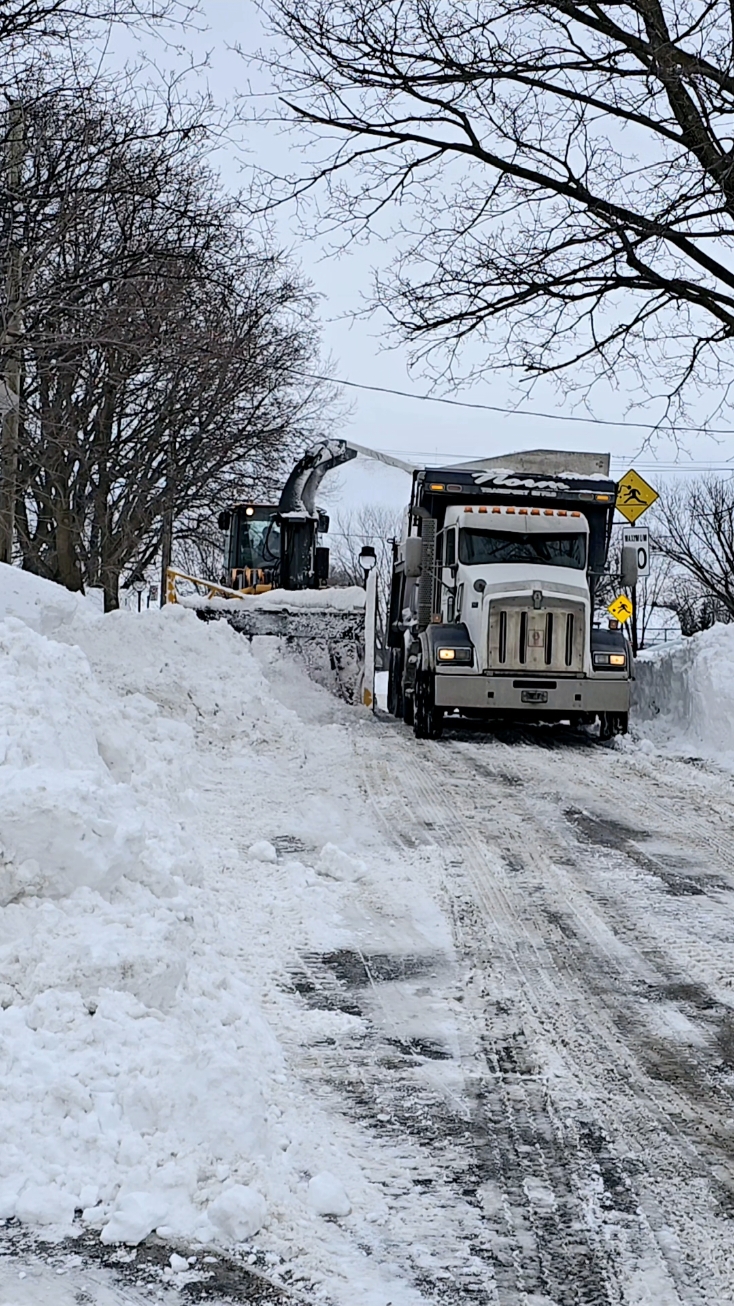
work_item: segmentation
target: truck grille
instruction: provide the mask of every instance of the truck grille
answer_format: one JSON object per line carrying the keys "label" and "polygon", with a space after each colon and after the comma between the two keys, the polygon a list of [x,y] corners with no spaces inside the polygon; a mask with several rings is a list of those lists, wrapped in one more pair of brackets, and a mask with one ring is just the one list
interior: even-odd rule
{"label": "truck grille", "polygon": [[505,603],[490,605],[489,636],[489,667],[494,670],[551,672],[577,674],[583,671],[584,659],[584,611],[581,605],[552,606],[540,610]]}

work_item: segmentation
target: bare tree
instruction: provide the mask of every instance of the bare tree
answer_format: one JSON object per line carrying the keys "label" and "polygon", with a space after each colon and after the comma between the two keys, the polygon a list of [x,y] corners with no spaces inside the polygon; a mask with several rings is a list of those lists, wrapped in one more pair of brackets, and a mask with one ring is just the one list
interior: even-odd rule
{"label": "bare tree", "polygon": [[236,197],[225,195],[204,160],[206,144],[196,133],[146,137],[139,115],[113,99],[76,114],[73,94],[49,95],[29,121],[23,202],[25,269],[18,531],[24,566],[76,589],[88,584],[102,586],[107,609],[117,606],[121,577],[149,569],[179,518],[190,524],[209,507],[279,476],[292,449],[325,430],[329,388],[301,379],[302,372],[317,371],[311,295],[285,261],[272,251],[255,247],[240,222]]}
{"label": "bare tree", "polygon": [[636,368],[642,395],[659,385],[671,412],[691,381],[728,395],[734,320],[734,175],[730,129],[734,104],[734,10],[728,0],[481,0],[448,5],[432,0],[377,5],[368,0],[265,0],[282,51],[271,58],[286,116],[309,127],[318,141],[318,160],[308,177],[290,179],[285,192],[303,197],[322,181],[319,216],[356,238],[373,228],[384,236],[393,215],[399,252],[388,281],[377,286],[376,301],[388,307],[400,335],[420,354],[435,348],[449,373],[461,347],[474,338],[474,375],[508,365],[526,376],[617,377]]}
{"label": "bare tree", "polygon": [[669,489],[663,494],[655,509],[655,536],[658,546],[673,566],[665,605],[678,614],[684,634],[707,628],[716,620],[734,620],[734,480],[709,475]]}
{"label": "bare tree", "polygon": [[[670,608],[671,582],[674,568],[671,560],[659,549],[653,535],[651,539],[650,569],[649,575],[640,579],[635,587],[635,610],[631,621],[635,621],[635,633],[628,627],[633,646],[640,650],[645,648],[649,635],[656,624],[660,612]],[[623,526],[617,526],[613,533],[608,562],[609,574],[598,578],[594,590],[597,621],[603,621],[609,618],[607,607],[620,593],[621,554]]]}
{"label": "bare tree", "polygon": [[369,504],[354,512],[338,513],[336,524],[329,537],[331,542],[332,579],[343,584],[364,585],[364,573],[359,561],[360,552],[366,544],[374,547],[377,559],[377,600],[376,645],[378,666],[386,669],[389,656],[387,644],[387,619],[389,588],[393,559],[392,541],[401,536],[402,514],[383,505]]}
{"label": "bare tree", "polygon": [[184,24],[191,21],[199,11],[199,0],[3,0],[0,10],[0,48],[5,72],[17,72],[17,63],[27,66],[30,59],[51,54],[57,59],[69,51],[74,42],[78,45],[111,25],[120,23],[161,28]]}
{"label": "bare tree", "polygon": [[717,622],[727,624],[731,619],[731,615],[726,607],[700,584],[691,574],[680,570],[672,572],[661,598],[660,608],[672,612],[678,621],[682,635],[687,637],[710,628]]}

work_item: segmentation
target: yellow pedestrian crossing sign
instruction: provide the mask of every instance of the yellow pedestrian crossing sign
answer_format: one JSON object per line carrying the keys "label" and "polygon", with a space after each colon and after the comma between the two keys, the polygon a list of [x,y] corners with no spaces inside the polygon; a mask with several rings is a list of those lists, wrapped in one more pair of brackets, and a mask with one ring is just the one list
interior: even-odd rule
{"label": "yellow pedestrian crossing sign", "polygon": [[660,496],[634,469],[630,469],[620,480],[617,488],[616,507],[629,522],[633,524]]}
{"label": "yellow pedestrian crossing sign", "polygon": [[625,595],[620,595],[609,604],[607,609],[614,618],[622,624],[626,622],[632,615],[633,611],[633,605],[631,600]]}

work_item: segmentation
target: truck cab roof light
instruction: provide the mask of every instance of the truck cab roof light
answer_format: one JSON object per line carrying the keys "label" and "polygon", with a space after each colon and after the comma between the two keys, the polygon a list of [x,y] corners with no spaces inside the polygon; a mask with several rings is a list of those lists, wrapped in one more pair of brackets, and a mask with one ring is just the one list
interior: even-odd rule
{"label": "truck cab roof light", "polygon": [[545,509],[544,511],[544,515],[549,516],[553,516],[554,514],[554,510],[552,509]]}
{"label": "truck cab roof light", "polygon": [[434,483],[429,485],[429,490],[434,491],[442,491],[446,488],[443,483]]}
{"label": "truck cab roof light", "polygon": [[540,515],[540,509],[538,508],[533,508],[529,511],[531,511],[531,515]]}
{"label": "truck cab roof light", "polygon": [[477,511],[481,514],[486,514],[488,510],[486,506],[480,506]]}
{"label": "truck cab roof light", "polygon": [[464,508],[464,512],[467,513],[473,513],[473,507],[471,506],[465,506]]}
{"label": "truck cab roof light", "polygon": [[559,509],[556,514],[560,517],[566,517],[568,514],[566,510],[563,510]]}
{"label": "truck cab roof light", "polygon": [[526,508],[521,508],[517,511],[519,511],[519,515],[527,515],[528,513],[528,509]]}
{"label": "truck cab roof light", "polygon": [[501,514],[501,509],[498,507],[493,507],[492,512],[497,514]]}
{"label": "truck cab roof light", "polygon": [[575,518],[579,518],[582,514],[578,511],[571,511],[571,516]]}
{"label": "truck cab roof light", "polygon": [[513,507],[509,507],[505,509],[506,513],[509,514],[514,515],[516,511],[517,510]]}

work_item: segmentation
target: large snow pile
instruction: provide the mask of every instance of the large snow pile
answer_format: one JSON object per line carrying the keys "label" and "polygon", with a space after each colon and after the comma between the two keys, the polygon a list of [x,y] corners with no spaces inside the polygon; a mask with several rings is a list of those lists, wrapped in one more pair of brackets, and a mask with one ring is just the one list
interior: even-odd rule
{"label": "large snow pile", "polygon": [[717,625],[707,631],[686,639],[672,648],[656,649],[642,655],[637,661],[633,703],[634,720],[642,724],[643,734],[654,742],[688,753],[718,760],[728,766],[734,764],[734,625]]}
{"label": "large snow pile", "polygon": [[[281,698],[298,702],[300,715],[278,700],[248,644],[225,623],[205,624],[179,606],[159,612],[99,615],[87,600],[8,567],[0,567],[0,1101],[4,1140],[0,1156],[0,1218],[13,1217],[60,1234],[87,1224],[106,1241],[138,1241],[154,1229],[182,1239],[233,1245],[264,1229],[277,1258],[299,1257],[305,1276],[327,1279],[346,1252],[320,1213],[331,1203],[364,1219],[375,1203],[348,1138],[303,1091],[285,1050],[359,1025],[353,1014],[305,1010],[288,991],[288,965],[301,953],[345,946],[356,914],[355,885],[394,921],[406,920],[415,947],[448,946],[444,920],[416,879],[399,889],[391,852],[370,831],[340,706],[293,669],[283,669]],[[383,1303],[392,1293],[366,1291],[352,1300]]]}

